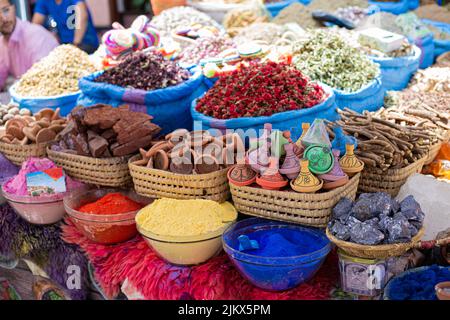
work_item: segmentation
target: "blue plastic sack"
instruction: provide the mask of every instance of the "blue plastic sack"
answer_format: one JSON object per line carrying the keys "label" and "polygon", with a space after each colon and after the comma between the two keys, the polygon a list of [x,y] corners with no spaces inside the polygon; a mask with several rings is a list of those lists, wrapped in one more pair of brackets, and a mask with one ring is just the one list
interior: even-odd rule
{"label": "blue plastic sack", "polygon": [[20,96],[15,90],[15,85],[8,90],[11,96],[12,101],[19,104],[20,108],[26,108],[30,110],[33,114],[39,112],[41,109],[48,108],[55,110],[56,108],[60,108],[60,114],[66,117],[77,104],[77,100],[81,92],[77,92],[72,94],[48,97],[44,97],[26,98]]}
{"label": "blue plastic sack", "polygon": [[[253,129],[259,132],[259,130],[263,129],[265,123],[271,123],[273,128],[283,131],[298,127],[304,122],[312,123],[317,118],[326,119],[332,121],[336,120],[338,117],[336,110],[335,97],[332,89],[325,85],[321,84],[329,96],[325,101],[320,104],[310,108],[306,109],[278,113],[271,116],[253,117],[246,117],[223,120],[224,119],[216,119],[205,115],[195,110],[197,102],[196,100],[192,102],[191,112],[194,122],[201,122],[202,126],[201,130],[218,129],[223,132],[227,129],[240,129],[244,130]],[[196,130],[201,129],[194,125]]]}
{"label": "blue plastic sack", "polygon": [[203,82],[203,75],[199,67],[190,69],[192,74],[191,78],[187,81],[176,86],[150,91],[130,89],[104,83],[99,83],[92,81],[102,73],[99,72],[79,80],[79,85],[82,92],[78,100],[78,105],[89,106],[101,103],[111,105],[115,107],[125,104],[129,105],[132,111],[144,112],[155,117],[152,121],[162,128],[162,134],[167,134],[179,128],[192,129],[192,120],[190,112],[190,106],[192,101],[201,95],[207,90],[207,86]]}
{"label": "blue plastic sack", "polygon": [[387,12],[398,15],[404,13],[406,13],[409,9],[409,5],[408,0],[403,0],[396,2],[385,2],[371,1],[369,0],[369,4],[373,5],[377,5],[380,9],[382,11]]}
{"label": "blue plastic sack", "polygon": [[[435,58],[444,53],[450,51],[450,40],[444,40],[434,39],[434,56]],[[445,23],[426,19],[422,19],[423,22],[428,25],[431,25],[441,30],[446,33],[450,34],[450,24]]]}
{"label": "blue plastic sack", "polygon": [[415,39],[409,38],[409,42],[414,42],[416,46],[418,46],[422,51],[422,52],[420,60],[420,68],[423,69],[427,68],[433,64],[434,60],[434,50],[435,50],[433,37],[432,34],[429,34],[424,37]]}
{"label": "blue plastic sack", "polygon": [[269,3],[265,5],[267,10],[269,11],[272,18],[276,17],[279,13],[282,10],[293,3],[297,2],[297,0],[288,0],[284,1],[271,3]]}
{"label": "blue plastic sack", "polygon": [[417,9],[420,5],[420,0],[408,0],[408,8],[409,10],[413,10]]}
{"label": "blue plastic sack", "polygon": [[365,110],[372,111],[376,111],[383,105],[385,92],[383,88],[380,75],[364,87],[359,90],[355,92],[349,93],[337,89],[333,89],[336,97],[336,102],[337,106],[341,109],[348,108],[355,111],[360,113]]}
{"label": "blue plastic sack", "polygon": [[421,49],[414,45],[414,55],[405,57],[398,57],[394,58],[386,57],[370,57],[370,59],[380,65],[381,75],[381,79],[382,85],[385,90],[402,90],[406,88],[412,76],[419,68],[421,53]]}

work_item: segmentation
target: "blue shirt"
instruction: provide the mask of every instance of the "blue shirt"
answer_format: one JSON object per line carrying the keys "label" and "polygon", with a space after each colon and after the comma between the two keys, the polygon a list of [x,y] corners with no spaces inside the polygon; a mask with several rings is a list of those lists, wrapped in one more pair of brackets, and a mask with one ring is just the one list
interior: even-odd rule
{"label": "blue shirt", "polygon": [[[39,13],[46,16],[51,16],[57,24],[58,33],[61,43],[73,43],[75,31],[75,20],[74,16],[75,12],[75,8],[70,8],[81,2],[86,2],[83,0],[62,0],[60,4],[58,4],[53,0],[38,0],[35,7],[35,13]],[[90,12],[88,9],[88,25],[87,30],[81,44],[96,46],[100,45]]]}

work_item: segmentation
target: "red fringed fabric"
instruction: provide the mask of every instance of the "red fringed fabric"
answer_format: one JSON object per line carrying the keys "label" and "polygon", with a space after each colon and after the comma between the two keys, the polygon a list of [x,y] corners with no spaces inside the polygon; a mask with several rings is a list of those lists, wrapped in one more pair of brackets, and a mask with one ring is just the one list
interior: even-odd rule
{"label": "red fringed fabric", "polygon": [[95,270],[96,279],[107,296],[112,298],[118,295],[121,285],[126,279],[143,294],[146,299],[157,300],[176,300],[187,297],[197,300],[321,300],[330,299],[330,292],[336,287],[339,275],[337,257],[335,253],[330,254],[322,267],[312,280],[294,289],[283,292],[267,292],[255,287],[242,277],[225,254],[220,255],[201,265],[193,267],[185,267],[173,266],[159,259],[140,236],[121,244],[109,246],[94,243],[85,237],[72,225],[70,221],[66,221],[67,225],[62,226],[64,240],[69,243],[79,245],[86,254]]}

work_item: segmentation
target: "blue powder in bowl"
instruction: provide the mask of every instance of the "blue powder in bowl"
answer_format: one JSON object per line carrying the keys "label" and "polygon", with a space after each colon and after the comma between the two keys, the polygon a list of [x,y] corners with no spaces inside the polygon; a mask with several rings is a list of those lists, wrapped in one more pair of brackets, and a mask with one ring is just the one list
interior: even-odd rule
{"label": "blue powder in bowl", "polygon": [[245,252],[256,256],[267,257],[291,257],[303,255],[316,251],[322,248],[324,245],[317,241],[317,238],[307,233],[298,232],[298,230],[285,228],[281,228],[277,231],[271,230],[262,230],[256,231],[250,235],[250,240],[256,240],[259,244],[259,249],[251,250],[246,250]]}
{"label": "blue powder in bowl", "polygon": [[438,300],[435,291],[435,286],[441,282],[450,281],[450,268],[444,268],[434,265],[433,266],[424,268],[421,270],[409,272],[395,278],[389,283],[388,298],[392,300]]}
{"label": "blue powder in bowl", "polygon": [[12,177],[18,174],[19,170],[19,168],[12,163],[6,158],[1,154],[0,155],[0,184],[2,184],[7,180]]}

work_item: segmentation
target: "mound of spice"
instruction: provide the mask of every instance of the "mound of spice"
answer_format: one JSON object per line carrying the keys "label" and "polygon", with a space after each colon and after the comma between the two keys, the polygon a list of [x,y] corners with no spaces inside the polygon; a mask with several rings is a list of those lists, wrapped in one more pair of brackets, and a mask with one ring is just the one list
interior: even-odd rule
{"label": "mound of spice", "polygon": [[118,214],[127,213],[139,210],[144,206],[140,203],[139,203],[120,193],[110,193],[96,201],[91,203],[86,204],[79,208],[78,207],[78,211],[85,213],[91,214],[104,215],[111,215]]}
{"label": "mound of spice", "polygon": [[91,62],[88,55],[83,51],[72,45],[61,45],[53,50],[48,56],[40,60],[36,63],[23,75],[18,83],[16,90],[19,95],[27,97],[53,96],[58,95],[74,93],[79,91],[78,80],[83,77],[88,75],[96,71],[95,67]]}
{"label": "mound of spice", "polygon": [[199,11],[191,7],[181,6],[175,7],[162,11],[159,15],[154,16],[151,21],[151,24],[157,28],[161,33],[161,34],[166,36],[170,36],[171,32],[181,27],[191,26],[195,24],[201,24],[205,26],[211,26],[215,27],[219,29],[223,29],[219,24],[206,14]]}
{"label": "mound of spice", "polygon": [[222,36],[217,37],[208,37],[199,39],[193,44],[185,48],[182,52],[180,56],[180,62],[188,64],[198,64],[202,59],[209,58],[213,58],[219,55],[223,51],[230,48],[236,47],[232,40],[228,37]]}
{"label": "mound of spice", "polygon": [[180,200],[164,198],[155,201],[151,204],[140,211],[136,217],[136,222],[142,229],[159,235],[172,236],[193,236],[205,234],[216,231],[222,227],[227,223],[236,219],[237,213],[234,207],[229,203],[220,204],[214,201],[198,199],[192,200]]}
{"label": "mound of spice", "polygon": [[[45,158],[42,159],[38,158],[31,158],[25,162],[24,162],[18,174],[8,180],[3,186],[3,190],[9,194],[20,196],[28,196],[29,192],[27,186],[27,180],[26,178],[27,174],[53,169],[57,168],[56,164],[50,160]],[[80,188],[82,185],[81,183],[72,179],[68,176],[65,177],[66,184],[66,188],[67,192]],[[40,197],[53,198],[61,198],[61,194],[56,193],[52,195],[44,194],[44,193],[38,196]]]}
{"label": "mound of spice", "polygon": [[450,67],[431,67],[423,70],[420,70],[415,74],[411,80],[409,85],[409,89],[416,92],[422,92],[445,93],[450,93]]}
{"label": "mound of spice", "polygon": [[118,157],[130,155],[136,152],[141,148],[148,147],[155,136],[162,130],[159,126],[151,122],[153,117],[141,112],[132,112],[127,105],[116,108],[111,106],[99,104],[88,108],[78,107],[73,110],[69,116],[69,120],[65,129],[58,134],[56,141],[50,148],[55,151],[97,158],[103,158]]}
{"label": "mound of spice", "polygon": [[107,70],[94,80],[96,82],[107,83],[123,87],[143,90],[148,91],[164,88],[177,85],[189,79],[190,73],[186,70],[180,67],[174,62],[165,59],[162,54],[155,52],[147,53],[136,53],[127,58],[117,66]]}
{"label": "mound of spice", "polygon": [[311,38],[304,42],[297,43],[294,48],[294,56],[293,60],[296,67],[307,75],[313,80],[320,81],[334,88],[347,92],[353,92],[357,91],[369,83],[380,74],[379,66],[370,60],[365,54],[350,46],[340,37],[336,34],[321,30],[317,30],[312,33]]}
{"label": "mound of spice", "polygon": [[248,65],[234,71],[229,75],[220,78],[215,84],[198,102],[196,110],[206,115],[219,119],[227,119],[245,117],[270,116],[277,113],[313,107],[323,101],[326,95],[322,87],[316,83],[312,82],[292,65],[284,62],[280,63],[271,62],[259,63],[253,62]]}
{"label": "mound of spice", "polygon": [[435,287],[438,283],[450,281],[450,268],[444,268],[437,265],[433,265],[423,270],[410,272],[400,277],[395,278],[391,280],[389,296],[390,300],[437,300]]}

